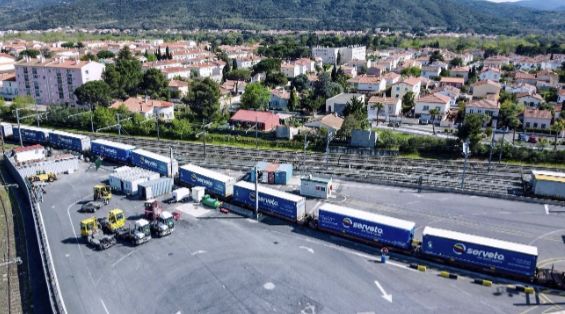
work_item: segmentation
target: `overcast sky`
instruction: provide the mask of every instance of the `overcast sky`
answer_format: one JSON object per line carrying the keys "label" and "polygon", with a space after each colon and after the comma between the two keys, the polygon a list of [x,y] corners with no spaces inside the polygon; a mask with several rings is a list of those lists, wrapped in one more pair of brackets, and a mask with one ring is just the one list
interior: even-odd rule
{"label": "overcast sky", "polygon": [[520,0],[488,0],[486,1],[497,2],[515,2]]}

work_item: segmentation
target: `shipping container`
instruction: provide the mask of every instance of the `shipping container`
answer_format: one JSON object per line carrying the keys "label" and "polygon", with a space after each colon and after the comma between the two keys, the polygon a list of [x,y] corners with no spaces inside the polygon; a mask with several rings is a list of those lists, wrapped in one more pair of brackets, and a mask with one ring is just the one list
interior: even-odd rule
{"label": "shipping container", "polygon": [[255,182],[255,168],[260,177],[259,182],[264,183],[281,185],[285,185],[289,183],[292,177],[293,173],[293,168],[292,164],[285,164],[271,163],[263,161],[259,161],[255,166],[250,172],[249,181],[251,182]]}
{"label": "shipping container", "polygon": [[416,223],[386,216],[378,214],[340,206],[326,203],[319,208],[317,217],[319,229],[342,234],[355,239],[373,242],[383,245],[405,249],[411,248]]}
{"label": "shipping container", "polygon": [[128,170],[124,169],[118,172],[115,172],[109,175],[108,182],[112,189],[123,193],[127,195],[133,195],[137,194],[138,190],[138,185],[143,182],[157,179],[161,176],[158,173],[151,171],[139,168],[131,168]]}
{"label": "shipping container", "polygon": [[[300,196],[276,190],[262,186],[258,186],[259,204],[259,211],[271,215],[295,222],[303,222],[305,218],[305,199]],[[234,188],[233,201],[235,202],[253,209],[255,208],[255,184],[243,181],[235,183]]]}
{"label": "shipping container", "polygon": [[78,152],[84,153],[90,151],[91,145],[90,138],[85,135],[74,134],[66,132],[60,131],[51,131],[49,134],[49,142],[53,147],[62,149],[66,149]]}
{"label": "shipping container", "polygon": [[46,129],[29,126],[21,125],[19,130],[17,125],[13,125],[13,133],[14,139],[19,141],[20,137],[20,132],[23,142],[38,144],[44,144],[48,143],[49,135],[50,130]]}
{"label": "shipping container", "polygon": [[307,196],[317,198],[327,199],[331,195],[332,191],[332,178],[326,179],[327,178],[314,177],[310,175],[301,178],[300,189],[300,194],[303,196]]}
{"label": "shipping container", "polygon": [[192,187],[197,186],[204,186],[207,193],[223,197],[230,197],[233,193],[233,187],[236,181],[236,179],[221,173],[204,168],[191,164],[187,164],[179,168],[179,181]]}
{"label": "shipping container", "polygon": [[18,171],[23,177],[27,177],[39,173],[54,173],[57,175],[65,173],[72,173],[78,170],[79,166],[79,161],[77,157],[70,154],[63,154],[49,157],[45,160],[40,161],[27,164],[19,165],[18,167]]}
{"label": "shipping container", "polygon": [[173,190],[172,193],[172,200],[175,202],[180,202],[190,197],[191,192],[189,188],[183,187]]}
{"label": "shipping container", "polygon": [[135,146],[114,142],[103,139],[96,139],[91,142],[91,151],[93,155],[98,156],[116,161],[126,162],[130,160],[131,153],[135,148]]}
{"label": "shipping container", "polygon": [[478,236],[429,227],[425,227],[423,231],[422,246],[423,253],[432,256],[453,260],[459,263],[508,274],[528,277],[532,277],[535,273],[538,254],[537,247]]}
{"label": "shipping container", "polygon": [[173,185],[173,178],[163,177],[157,179],[144,182],[138,184],[138,193],[141,199],[147,200],[155,198],[163,195],[171,193]]}
{"label": "shipping container", "polygon": [[199,186],[192,188],[192,192],[191,196],[194,202],[200,202],[204,196],[205,194],[205,187]]}
{"label": "shipping container", "polygon": [[558,199],[565,199],[565,173],[549,171],[542,171],[532,170],[532,185],[534,194],[538,196],[548,197]]}
{"label": "shipping container", "polygon": [[0,136],[2,136],[6,139],[7,138],[11,138],[13,135],[13,129],[11,124],[10,123],[2,122],[0,124],[0,132],[1,132]]}
{"label": "shipping container", "polygon": [[133,165],[146,169],[157,172],[165,176],[175,176],[178,171],[178,163],[176,159],[171,160],[170,158],[151,152],[141,149],[137,149],[131,152],[131,161]]}

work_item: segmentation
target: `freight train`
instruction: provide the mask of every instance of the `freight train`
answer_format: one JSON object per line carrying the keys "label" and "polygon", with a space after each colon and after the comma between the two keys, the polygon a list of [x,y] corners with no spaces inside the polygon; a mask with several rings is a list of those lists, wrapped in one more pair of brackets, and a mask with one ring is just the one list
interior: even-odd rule
{"label": "freight train", "polygon": [[[390,250],[425,259],[497,275],[532,281],[536,279],[539,271],[536,267],[538,255],[537,247],[424,226],[422,238],[418,240],[415,236],[416,223],[356,209],[325,203],[316,210],[307,212],[304,197],[259,185],[257,193],[260,213],[276,217],[377,247],[385,247]],[[157,172],[165,176],[174,176],[178,174],[178,182],[189,187],[203,186],[208,194],[214,195],[224,201],[254,210],[257,199],[254,184],[236,179],[211,170],[190,164],[179,167],[177,161],[133,146],[101,139],[91,140],[86,136],[26,126],[17,127],[2,122],[0,126],[3,135],[8,137],[10,132],[17,141],[21,133],[23,141],[32,144],[44,144],[140,167]]]}

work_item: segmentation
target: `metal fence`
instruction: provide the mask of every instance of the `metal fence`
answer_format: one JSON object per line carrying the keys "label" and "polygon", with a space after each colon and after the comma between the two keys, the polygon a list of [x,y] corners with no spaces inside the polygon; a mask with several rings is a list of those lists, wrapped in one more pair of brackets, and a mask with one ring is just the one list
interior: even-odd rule
{"label": "metal fence", "polygon": [[35,233],[39,247],[43,271],[47,285],[49,295],[49,299],[53,313],[61,313],[66,314],[67,312],[60,289],[55,268],[53,263],[52,256],[40,206],[36,196],[30,184],[18,171],[13,161],[9,158],[9,154],[5,154],[4,161],[8,170],[19,186],[25,197],[31,211],[34,223]]}

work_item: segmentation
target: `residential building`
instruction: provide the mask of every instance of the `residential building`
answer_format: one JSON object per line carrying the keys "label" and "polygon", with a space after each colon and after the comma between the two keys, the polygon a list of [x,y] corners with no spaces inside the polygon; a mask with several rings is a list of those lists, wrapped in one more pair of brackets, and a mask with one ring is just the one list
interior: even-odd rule
{"label": "residential building", "polygon": [[500,68],[504,65],[506,65],[510,64],[510,58],[502,56],[491,56],[493,57],[489,57],[483,61],[483,66],[489,68]]}
{"label": "residential building", "polygon": [[446,96],[450,98],[450,107],[455,107],[456,105],[457,100],[461,94],[461,90],[455,87],[449,86],[445,86],[440,88],[434,92],[445,96]]}
{"label": "residential building", "polygon": [[361,75],[350,79],[347,81],[352,85],[356,92],[363,93],[377,93],[386,90],[386,81],[376,76]]}
{"label": "residential building", "polygon": [[555,105],[554,106],[554,119],[556,120],[561,118],[565,119],[565,116],[562,117],[561,115],[562,113],[563,104],[557,104]]}
{"label": "residential building", "polygon": [[142,114],[146,119],[149,118],[156,117],[161,120],[168,121],[172,121],[174,118],[174,104],[171,102],[159,100],[153,100],[148,97],[131,97],[123,101],[120,100],[113,103],[109,108],[117,109],[121,107],[121,106],[125,106],[130,112]]}
{"label": "residential building", "polygon": [[420,98],[416,100],[415,108],[414,112],[416,117],[430,117],[429,110],[436,108],[439,109],[441,115],[440,122],[445,117],[450,108],[450,98],[438,93],[434,93]]}
{"label": "residential building", "polygon": [[178,93],[180,99],[188,94],[189,87],[189,83],[184,81],[173,79],[169,81],[168,88],[173,92]]}
{"label": "residential building", "polygon": [[422,66],[421,76],[426,77],[424,78],[430,79],[435,77],[439,77],[441,72],[441,67],[437,66],[424,66],[423,68]]}
{"label": "residential building", "polygon": [[331,47],[316,47],[312,48],[312,56],[315,58],[321,58],[323,64],[336,64],[337,60],[338,52],[341,58],[340,62],[343,64],[349,62],[353,60],[366,60],[366,46],[351,46],[349,47],[341,47],[337,48]]}
{"label": "residential building", "polygon": [[350,101],[354,98],[364,103],[365,101],[365,95],[361,94],[353,93],[342,93],[337,95],[326,100],[326,113],[335,113],[341,116]]}
{"label": "residential building", "polygon": [[392,85],[391,93],[391,97],[396,98],[402,99],[403,96],[408,92],[413,92],[415,98],[419,98],[418,97],[420,93],[421,83],[421,79],[414,77],[409,77],[405,79]]}
{"label": "residential building", "polygon": [[472,96],[475,98],[485,98],[490,95],[493,95],[494,97],[498,97],[501,89],[501,85],[497,82],[492,81],[488,80],[481,80],[483,81],[479,81],[472,85],[472,91],[473,89]]}
{"label": "residential building", "polygon": [[0,73],[5,72],[13,72],[15,69],[16,58],[11,55],[3,53],[0,53]]}
{"label": "residential building", "polygon": [[446,86],[450,86],[458,88],[464,87],[465,81],[463,77],[442,77],[440,80],[440,86],[442,87]]}
{"label": "residential building", "polygon": [[565,88],[561,88],[558,93],[558,97],[557,102],[561,104],[565,102]]}
{"label": "residential building", "polygon": [[334,133],[338,131],[343,126],[344,119],[340,117],[335,114],[327,114],[327,115],[309,122],[303,126],[316,129],[324,129],[328,130],[328,133]]}
{"label": "residential building", "polygon": [[190,79],[191,77],[191,70],[185,67],[169,67],[161,69],[161,71],[165,76],[167,79],[172,80],[177,78]]}
{"label": "residential building", "polygon": [[516,97],[517,102],[526,106],[533,107],[539,107],[540,104],[545,102],[544,98],[538,94],[517,94]]}
{"label": "residential building", "polygon": [[306,58],[302,58],[288,63],[283,63],[281,66],[281,72],[289,78],[293,78],[299,75],[304,74],[304,75],[308,73],[315,72],[315,68],[316,64],[313,60]]}
{"label": "residential building", "polygon": [[535,94],[537,91],[537,87],[526,83],[520,83],[513,86],[506,88],[513,94],[526,94],[530,95]]}
{"label": "residential building", "polygon": [[388,97],[372,96],[368,102],[368,106],[367,110],[368,114],[368,120],[372,121],[376,120],[377,116],[377,109],[375,105],[379,103],[383,104],[383,109],[379,113],[379,118],[383,118],[394,117],[399,116],[401,112],[401,99],[397,98]]}
{"label": "residential building", "polygon": [[382,79],[386,81],[386,88],[388,88],[400,81],[401,77],[401,75],[393,72],[390,72],[383,75],[382,74]]}
{"label": "residential building", "polygon": [[6,100],[13,100],[18,94],[18,85],[16,81],[16,75],[15,71],[11,71],[13,72],[8,72],[0,73],[0,97]]}
{"label": "residential building", "polygon": [[470,69],[468,66],[463,66],[465,67],[457,67],[450,69],[450,75],[454,77],[463,77],[465,84],[468,80]]}
{"label": "residential building", "polygon": [[537,84],[537,80],[535,76],[536,75],[531,74],[527,72],[521,71],[516,71],[514,74],[514,79],[516,83],[526,83],[531,85],[535,85]]}
{"label": "residential building", "polygon": [[271,97],[269,103],[269,109],[274,110],[284,110],[284,111],[288,110],[288,102],[290,98],[290,92],[287,91],[283,89],[275,89],[271,90]]}
{"label": "residential building", "polygon": [[254,56],[248,56],[250,57],[236,58],[235,58],[238,70],[239,69],[248,69],[259,63],[262,59],[260,57]]}
{"label": "residential building", "polygon": [[551,111],[547,110],[541,110],[533,108],[525,108],[523,115],[523,124],[526,129],[533,129],[546,130],[550,128],[553,117]]}
{"label": "residential building", "polygon": [[558,74],[548,70],[544,70],[539,72],[536,74],[536,79],[537,81],[536,86],[541,87],[558,87],[559,85],[559,76]]}
{"label": "residential building", "polygon": [[277,115],[270,112],[262,111],[256,111],[240,109],[230,118],[229,123],[234,126],[242,128],[246,128],[253,127],[257,125],[257,129],[261,131],[271,131],[276,128],[279,124],[279,118]]}
{"label": "residential building", "polygon": [[238,94],[241,95],[244,93],[247,84],[245,81],[227,80],[220,86],[221,93],[228,93],[234,95]]}
{"label": "residential building", "polygon": [[20,61],[15,64],[16,74],[16,81],[18,85],[18,94],[32,96],[37,104],[43,105],[52,104],[64,104],[74,106],[78,103],[74,92],[77,88],[90,81],[101,80],[105,66],[103,64],[91,61],[87,61],[56,59],[46,60],[42,58],[36,59],[27,58]]}
{"label": "residential building", "polygon": [[475,100],[468,103],[465,107],[465,113],[472,114],[485,114],[492,117],[497,117],[499,113],[500,105],[498,101],[489,99],[478,99],[480,100]]}
{"label": "residential building", "polygon": [[486,67],[488,68],[483,68],[483,69],[479,75],[480,80],[489,80],[499,82],[501,77],[501,72],[499,68],[490,68]]}

